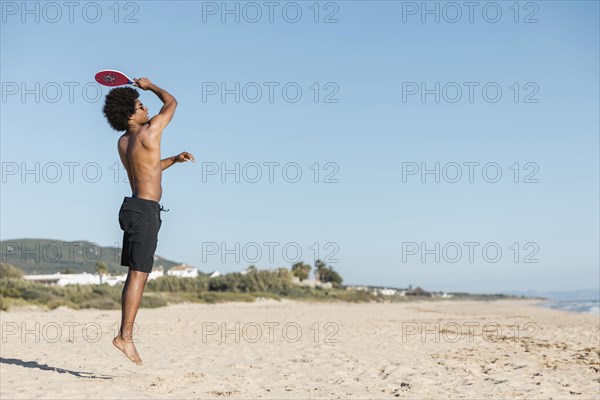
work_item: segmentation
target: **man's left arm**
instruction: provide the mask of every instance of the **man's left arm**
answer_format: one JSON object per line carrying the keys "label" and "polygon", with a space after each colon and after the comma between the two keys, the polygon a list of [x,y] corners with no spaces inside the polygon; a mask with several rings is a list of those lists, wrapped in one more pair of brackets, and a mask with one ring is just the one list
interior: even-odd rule
{"label": "man's left arm", "polygon": [[191,161],[195,163],[196,161],[194,157],[191,153],[185,152],[183,152],[178,155],[166,158],[162,160],[161,161],[161,168],[163,171],[170,167],[176,163],[183,163],[181,162]]}

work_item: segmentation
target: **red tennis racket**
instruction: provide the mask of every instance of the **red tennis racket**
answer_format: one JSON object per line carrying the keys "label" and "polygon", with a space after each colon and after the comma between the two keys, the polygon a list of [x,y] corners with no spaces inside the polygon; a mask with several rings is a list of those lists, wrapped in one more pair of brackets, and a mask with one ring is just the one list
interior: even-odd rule
{"label": "red tennis racket", "polygon": [[116,86],[120,86],[134,83],[134,81],[122,72],[114,70],[102,70],[95,74],[95,79],[99,84],[112,87]]}

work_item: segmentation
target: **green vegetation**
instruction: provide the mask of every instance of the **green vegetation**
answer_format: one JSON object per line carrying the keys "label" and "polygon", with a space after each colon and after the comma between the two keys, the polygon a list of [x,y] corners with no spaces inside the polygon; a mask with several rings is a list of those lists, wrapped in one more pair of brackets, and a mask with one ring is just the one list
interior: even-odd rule
{"label": "green vegetation", "polygon": [[311,266],[302,262],[298,262],[298,263],[293,264],[291,270],[292,274],[300,279],[300,281],[307,279],[308,279],[311,270]]}
{"label": "green vegetation", "polygon": [[9,264],[4,263],[0,262],[0,279],[9,278],[21,279],[23,276],[23,271]]}
{"label": "green vegetation", "polygon": [[[164,276],[147,282],[141,305],[144,308],[154,308],[184,302],[205,303],[209,304],[232,301],[252,302],[259,298],[280,300],[282,298],[307,301],[344,301],[355,302],[380,301],[380,298],[367,291],[348,291],[337,288],[327,289],[302,287],[292,284],[293,272],[285,268],[280,268],[274,271],[259,270],[251,266],[245,274],[233,273],[211,278],[204,274],[194,278],[183,278],[172,276]],[[23,272],[11,265],[3,264],[0,267],[0,310],[7,311],[11,305],[35,305],[52,309],[63,306],[78,309],[90,308],[110,310],[120,308],[120,300],[123,284],[112,286],[107,284],[54,286],[22,279]],[[321,263],[321,278],[335,278],[329,281],[337,285],[341,285],[341,277],[337,279],[327,271],[335,271]],[[99,262],[95,269],[100,273],[106,272],[106,264]],[[310,265],[298,263],[302,269],[310,271]]]}
{"label": "green vegetation", "polygon": [[316,270],[315,275],[316,279],[322,282],[331,282],[334,288],[341,288],[342,278],[331,266],[328,266],[320,260],[316,260],[315,265]]}
{"label": "green vegetation", "polygon": [[275,271],[268,271],[252,270],[245,274],[237,273],[231,273],[213,278],[209,279],[208,284],[209,291],[222,292],[266,292],[280,294],[291,288],[292,284],[290,271],[284,268],[280,268]]}
{"label": "green vegetation", "polygon": [[53,309],[60,306],[65,306],[77,309],[84,308],[114,309],[120,307],[120,298],[122,286],[96,285],[80,285],[52,286],[20,279],[8,278],[0,279],[0,297],[6,308],[13,303],[24,304],[18,300],[24,300],[28,304],[46,307]]}
{"label": "green vegetation", "polygon": [[102,262],[97,262],[96,265],[95,272],[99,275],[100,279],[100,281],[101,285],[103,282],[102,283],[103,276],[107,274],[108,272],[108,267],[106,263]]}

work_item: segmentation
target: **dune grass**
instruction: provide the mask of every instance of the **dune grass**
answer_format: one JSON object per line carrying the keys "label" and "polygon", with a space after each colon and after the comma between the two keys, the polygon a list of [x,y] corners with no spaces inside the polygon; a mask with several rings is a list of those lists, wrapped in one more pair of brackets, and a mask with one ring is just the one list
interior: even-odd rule
{"label": "dune grass", "polygon": [[[256,271],[245,275],[234,273],[211,279],[205,276],[194,278],[183,278],[166,276],[148,282],[141,303],[141,308],[155,308],[185,302],[211,304],[225,302],[253,302],[258,298],[278,300],[285,299],[322,302],[333,301],[363,302],[378,301],[378,297],[369,292],[351,291],[340,289],[314,289],[296,286],[291,283],[291,276],[287,270],[282,269],[278,271]],[[17,277],[0,278],[0,310],[7,311],[10,307],[32,305],[53,309],[63,306],[75,309],[90,308],[108,310],[120,309],[120,301],[123,284],[112,286],[107,284],[97,285],[77,285],[53,286],[25,280]]]}

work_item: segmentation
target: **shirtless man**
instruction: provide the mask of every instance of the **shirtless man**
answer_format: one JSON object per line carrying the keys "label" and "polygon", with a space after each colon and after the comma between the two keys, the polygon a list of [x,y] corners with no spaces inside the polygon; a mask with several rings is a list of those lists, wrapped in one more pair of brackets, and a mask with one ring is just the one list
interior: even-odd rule
{"label": "shirtless man", "polygon": [[125,197],[119,213],[119,225],[124,232],[121,265],[130,267],[122,293],[122,317],[119,333],[113,340],[113,344],[118,348],[134,363],[142,366],[142,361],[136,349],[133,339],[133,328],[148,276],[152,269],[159,231],[162,223],[159,212],[164,210],[159,204],[162,194],[161,180],[163,171],[174,164],[189,161],[195,162],[194,156],[187,152],[160,160],[160,148],[162,132],[172,119],[178,102],[171,94],[155,85],[148,78],[134,79],[134,86],[151,91],[164,103],[158,115],[150,119],[147,108],[140,102],[138,90],[128,87],[121,87],[111,90],[107,95],[103,111],[110,125],[117,131],[126,131],[118,140],[118,152],[128,176],[132,191],[132,197]]}

